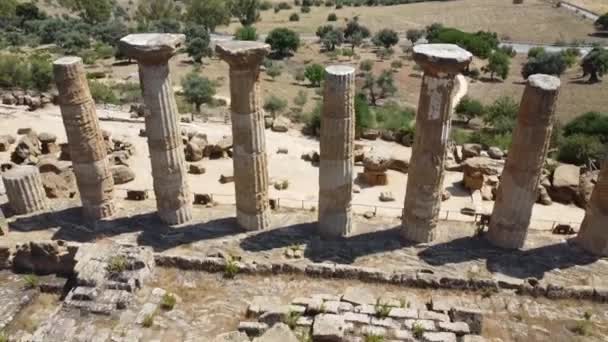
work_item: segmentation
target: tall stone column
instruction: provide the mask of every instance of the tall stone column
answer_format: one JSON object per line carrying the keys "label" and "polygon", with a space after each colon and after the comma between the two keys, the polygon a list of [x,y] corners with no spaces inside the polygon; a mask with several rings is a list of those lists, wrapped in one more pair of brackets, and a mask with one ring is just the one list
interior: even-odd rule
{"label": "tall stone column", "polygon": [[517,122],[505,167],[502,174],[487,235],[488,240],[494,245],[503,248],[516,249],[524,246],[532,213],[533,206],[538,197],[538,187],[547,152],[549,147],[554,119],[554,112],[560,85],[560,80],[552,76],[537,74],[529,77],[520,105]]}
{"label": "tall stone column", "polygon": [[318,226],[320,235],[326,237],[336,237],[347,236],[351,231],[351,212],[352,188],[354,161],[353,156],[354,132],[354,123],[355,69],[349,66],[339,65],[326,67],[323,107],[321,121],[319,184],[319,219]]}
{"label": "tall stone column", "polygon": [[3,174],[2,178],[10,206],[14,213],[18,215],[39,212],[47,209],[46,195],[43,186],[41,177],[37,167],[28,165],[16,166]]}
{"label": "tall stone column", "polygon": [[582,248],[591,253],[600,256],[608,256],[608,160],[603,166],[589,202],[584,219],[576,239],[577,242]]}
{"label": "tall stone column", "polygon": [[455,45],[447,44],[421,44],[414,47],[414,59],[424,72],[416,119],[416,131],[410,163],[402,220],[401,234],[404,239],[417,242],[430,242],[439,238],[437,228],[443,185],[445,157],[450,127],[451,100],[455,82],[455,76],[466,68],[471,61],[472,57],[471,53]]}
{"label": "tall stone column", "polygon": [[259,230],[267,228],[269,224],[268,175],[263,113],[260,107],[259,90],[259,79],[260,65],[270,49],[269,45],[260,42],[244,41],[226,41],[217,43],[216,52],[220,58],[229,64],[231,103],[231,113],[233,144],[233,161],[237,216],[237,223],[246,230]]}
{"label": "tall stone column", "polygon": [[169,59],[174,55],[177,49],[185,41],[185,36],[180,34],[158,34],[131,34],[121,39],[119,48],[128,56],[138,61],[140,80],[146,110],[145,115],[146,132],[150,154],[154,189],[157,205],[158,213],[161,219],[168,224],[173,225],[182,224],[192,219],[192,198],[187,181],[187,172],[178,117],[178,113],[170,77]]}
{"label": "tall stone column", "polygon": [[111,216],[116,212],[113,200],[114,190],[114,182],[109,167],[106,150],[96,111],[95,104],[89,90],[86,74],[81,57],[65,57],[57,60],[53,63],[54,75],[59,95],[59,103],[66,132],[75,175],[83,207],[84,217],[94,220],[103,219]]}

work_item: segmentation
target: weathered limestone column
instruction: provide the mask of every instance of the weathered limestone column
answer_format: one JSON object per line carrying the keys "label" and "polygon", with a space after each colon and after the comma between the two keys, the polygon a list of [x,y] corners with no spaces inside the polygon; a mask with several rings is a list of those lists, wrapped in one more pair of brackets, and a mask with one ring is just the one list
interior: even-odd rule
{"label": "weathered limestone column", "polygon": [[552,76],[537,74],[529,77],[521,102],[517,122],[505,167],[502,173],[487,236],[488,240],[494,245],[503,248],[516,249],[524,246],[532,213],[533,206],[538,197],[538,186],[549,146],[554,120],[554,112],[560,85],[560,80]]}
{"label": "weathered limestone column", "polygon": [[115,207],[113,202],[114,186],[113,178],[109,168],[109,164],[101,130],[96,112],[95,104],[90,93],[82,60],[78,57],[65,57],[57,60],[53,63],[55,81],[57,86],[59,103],[66,132],[75,175],[83,207],[84,216],[88,219],[97,220],[112,216],[115,212]]}
{"label": "weathered limestone column", "polygon": [[576,239],[577,242],[582,248],[591,253],[600,256],[608,256],[608,161],[605,162],[599,175],[598,181],[595,186],[589,203],[586,212],[584,219]]}
{"label": "weathered limestone column", "polygon": [[455,76],[464,70],[471,61],[472,57],[471,53],[455,45],[447,44],[421,44],[414,47],[414,59],[422,68],[424,72],[416,119],[416,131],[410,163],[405,200],[402,218],[402,227],[401,234],[404,239],[417,242],[430,242],[438,238],[437,224],[439,213],[443,188],[444,168],[447,144],[449,135],[452,93],[455,85]]}
{"label": "weathered limestone column", "polygon": [[217,42],[216,49],[218,56],[229,64],[230,68],[231,118],[232,123],[234,175],[237,215],[237,223],[246,230],[259,230],[267,228],[269,224],[268,175],[263,113],[260,107],[259,90],[259,77],[260,65],[270,49],[269,45],[260,42],[240,41]]}
{"label": "weathered limestone column", "polygon": [[169,59],[174,55],[177,49],[185,41],[185,36],[180,34],[131,34],[121,39],[119,47],[126,55],[138,61],[140,80],[146,110],[145,115],[145,122],[151,161],[154,190],[157,204],[158,214],[165,223],[172,225],[182,224],[192,219],[192,198],[187,181],[187,172],[178,117],[178,113],[170,77]]}
{"label": "weathered limestone column", "polygon": [[16,166],[5,172],[2,176],[9,204],[14,213],[18,215],[27,214],[42,211],[47,209],[46,195],[43,186],[40,174],[36,166],[26,165],[22,166]]}
{"label": "weathered limestone column", "polygon": [[354,161],[353,156],[354,132],[354,123],[355,69],[349,66],[339,65],[326,67],[323,107],[321,121],[319,184],[319,219],[318,226],[320,235],[326,237],[336,237],[347,236],[351,231],[351,212],[352,190]]}

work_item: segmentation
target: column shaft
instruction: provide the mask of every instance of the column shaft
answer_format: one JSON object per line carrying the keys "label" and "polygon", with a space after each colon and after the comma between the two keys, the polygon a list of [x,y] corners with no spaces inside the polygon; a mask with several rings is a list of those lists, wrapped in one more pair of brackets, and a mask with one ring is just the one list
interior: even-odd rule
{"label": "column shaft", "polygon": [[605,161],[599,176],[598,181],[595,186],[582,224],[576,240],[582,248],[591,253],[600,256],[608,256],[608,162]]}
{"label": "column shaft", "polygon": [[538,186],[550,142],[554,117],[554,111],[559,91],[559,79],[545,75],[531,75],[529,79],[521,101],[517,122],[505,167],[502,174],[487,236],[489,241],[496,246],[515,249],[523,247],[526,239],[532,213],[533,206],[538,197]]}
{"label": "column shaft", "polygon": [[352,188],[354,161],[353,156],[354,132],[354,112],[355,78],[354,68],[346,66],[331,66],[326,69],[323,108],[321,120],[319,181],[319,232],[321,236],[330,237],[336,237],[347,236],[351,231],[352,227],[351,216]]}
{"label": "column shaft", "polygon": [[19,215],[24,214],[28,214],[48,209],[47,208],[46,196],[38,168],[34,166],[26,165],[28,166],[16,166],[12,169],[4,173],[2,177],[10,206],[14,213]]}
{"label": "column shaft", "polygon": [[192,204],[190,192],[187,180],[185,160],[178,120],[178,113],[172,86],[168,61],[159,61],[159,63],[147,63],[139,62],[140,78],[146,110],[145,123],[151,162],[154,190],[156,198],[158,213],[161,219],[168,224],[182,224],[192,219]]}
{"label": "column shaft", "polygon": [[115,213],[115,207],[113,202],[114,188],[114,181],[111,173],[101,130],[96,112],[95,104],[90,93],[82,60],[77,57],[64,57],[54,62],[54,75],[59,95],[59,102],[73,164],[74,171],[83,207],[84,217],[94,220],[110,217]]}
{"label": "column shaft", "polygon": [[263,113],[260,108],[259,95],[259,65],[240,64],[230,66],[231,113],[233,144],[233,156],[235,191],[236,197],[237,221],[245,230],[258,230],[267,228],[269,224],[268,176]]}
{"label": "column shaft", "polygon": [[408,173],[408,179],[402,221],[403,226],[402,235],[405,239],[418,242],[429,242],[438,238],[437,223],[439,215],[443,185],[445,158],[450,126],[451,100],[455,75],[449,74],[439,75],[428,72],[424,73],[416,120],[416,131]]}

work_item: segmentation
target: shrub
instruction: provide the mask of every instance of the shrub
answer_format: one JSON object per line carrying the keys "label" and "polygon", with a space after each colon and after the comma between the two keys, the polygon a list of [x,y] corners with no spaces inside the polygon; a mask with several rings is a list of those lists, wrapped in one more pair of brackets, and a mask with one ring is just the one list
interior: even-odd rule
{"label": "shrub", "polygon": [[376,317],[381,318],[387,318],[390,313],[391,308],[388,304],[384,303],[382,303],[380,298],[378,298],[375,305],[375,313]]}
{"label": "shrub", "polygon": [[186,101],[194,105],[196,112],[200,112],[200,108],[202,104],[211,102],[216,92],[216,86],[214,82],[205,77],[201,76],[195,72],[191,72],[184,77],[181,83],[183,91],[183,95]]}
{"label": "shrub", "polygon": [[103,83],[95,81],[91,81],[89,84],[90,91],[92,96],[96,103],[119,104],[119,101],[117,97],[114,93],[111,87]]}
{"label": "shrub", "polygon": [[391,68],[396,69],[400,69],[403,65],[402,61],[398,60],[396,60],[391,62]]}
{"label": "shrub", "polygon": [[461,31],[457,29],[444,27],[439,24],[435,24],[427,28],[427,38],[430,43],[446,43],[455,44],[469,51],[476,56],[483,59],[488,58],[493,50],[497,50],[499,42],[497,34],[492,32],[486,32],[480,31],[476,33],[469,33]]}
{"label": "shrub", "polygon": [[588,112],[571,121],[563,127],[563,135],[568,136],[579,134],[596,137],[603,143],[608,143],[608,113]]}
{"label": "shrub", "polygon": [[301,13],[309,13],[311,12],[311,8],[308,6],[302,6],[300,9]]}
{"label": "shrub", "polygon": [[271,9],[273,6],[271,1],[265,0],[260,3],[259,8],[261,11],[265,11]]}
{"label": "shrub", "polygon": [[470,77],[475,80],[479,79],[481,73],[479,69],[477,68],[473,68],[469,70],[468,75]]}
{"label": "shrub", "polygon": [[324,4],[325,4],[326,7],[334,7],[336,4],[334,0],[325,0]]}
{"label": "shrub", "polygon": [[494,75],[498,75],[501,79],[505,80],[508,76],[510,68],[510,57],[506,54],[499,51],[495,51],[490,55],[489,60],[487,65],[482,68],[483,72],[490,73],[491,79],[494,79]]}
{"label": "shrub", "polygon": [[396,131],[403,129],[408,130],[411,126],[412,121],[415,117],[415,113],[414,109],[407,107],[401,107],[397,102],[388,102],[383,106],[375,109],[375,113],[376,127]]}
{"label": "shrub", "polygon": [[363,71],[368,72],[372,70],[373,69],[374,61],[372,60],[364,60],[360,62],[360,69]]}
{"label": "shrub", "polygon": [[546,53],[546,51],[544,47],[532,47],[528,52],[528,58],[534,58],[538,57],[538,56]]}
{"label": "shrub", "polygon": [[294,75],[294,79],[299,82],[301,82],[305,80],[306,79],[305,75],[305,71],[303,68],[299,68],[295,70]]}
{"label": "shrub", "polygon": [[148,328],[152,327],[154,320],[155,313],[151,313],[153,314],[149,314],[144,317],[142,324],[143,327]]}
{"label": "shrub", "polygon": [[51,64],[49,55],[33,55],[30,59],[30,70],[32,85],[35,89],[42,91],[46,91],[49,89],[54,78]]}
{"label": "shrub", "polygon": [[256,41],[258,37],[257,32],[255,27],[251,26],[244,26],[239,28],[238,28],[235,33],[235,39],[239,40],[248,41]]}
{"label": "shrub", "polygon": [[305,76],[310,82],[312,86],[317,87],[321,85],[319,84],[323,81],[324,77],[324,69],[322,65],[314,63],[306,67],[305,72]]}
{"label": "shrub", "polygon": [[289,21],[295,22],[293,21],[299,21],[299,19],[300,19],[298,14],[296,13],[292,13],[289,17]]}
{"label": "shrub", "polygon": [[281,10],[288,10],[292,9],[292,6],[288,3],[284,1],[282,2],[280,2],[275,6]]}
{"label": "shrub", "polygon": [[372,42],[377,46],[381,46],[387,49],[397,44],[399,39],[397,32],[393,30],[389,29],[382,29],[381,31],[377,32],[375,36],[372,38]]}
{"label": "shrub", "polygon": [[360,133],[363,129],[368,128],[376,128],[376,121],[374,113],[370,109],[365,94],[360,93],[355,96],[355,129],[357,133]]}
{"label": "shrub", "polygon": [[369,334],[365,336],[365,342],[384,342],[385,340],[384,336],[380,335],[373,334]]}
{"label": "shrub", "polygon": [[597,136],[588,136],[581,134],[574,134],[564,138],[560,145],[558,153],[558,160],[559,160],[565,163],[579,164],[584,164],[589,160],[600,160],[604,158],[604,151],[606,147]]}
{"label": "shrub", "polygon": [[546,74],[560,76],[566,69],[567,65],[563,55],[560,53],[541,53],[534,57],[529,59],[527,63],[523,67],[521,73],[526,80],[530,75],[537,74]]}
{"label": "shrub", "polygon": [[39,283],[39,279],[36,275],[32,274],[28,274],[24,276],[24,280],[27,288],[32,289],[34,289],[38,287]]}
{"label": "shrub", "polygon": [[273,51],[280,56],[285,56],[293,52],[297,51],[300,43],[299,35],[293,31],[289,29],[285,28],[274,28],[268,35],[266,39],[266,43],[270,45]]}
{"label": "shrub", "polygon": [[127,268],[127,258],[121,255],[114,255],[116,256],[111,256],[108,261],[108,263],[106,267],[107,272],[112,273],[120,273],[126,270]]}
{"label": "shrub", "polygon": [[160,307],[164,310],[165,310],[169,311],[173,309],[176,303],[176,298],[173,294],[167,293],[165,293],[161,300]]}
{"label": "shrub", "polygon": [[282,72],[282,68],[277,64],[273,64],[268,68],[266,70],[266,74],[271,77],[272,80],[274,81],[276,77],[280,76]]}
{"label": "shrub", "polygon": [[337,19],[338,19],[336,14],[334,13],[330,13],[327,18],[327,21],[331,22],[333,21],[337,21]]}
{"label": "shrub", "polygon": [[519,107],[518,103],[510,97],[504,96],[499,98],[491,105],[487,107],[484,117],[484,122],[487,124],[492,126],[494,131],[499,134],[508,133],[512,132],[515,127],[516,120]]}
{"label": "shrub", "polygon": [[423,326],[419,323],[417,322],[413,324],[412,330],[413,336],[418,339],[421,339],[425,331]]}
{"label": "shrub", "polygon": [[237,262],[234,257],[231,257],[226,263],[224,270],[224,278],[231,279],[232,279],[237,275],[239,271],[239,267]]}
{"label": "shrub", "polygon": [[464,118],[467,124],[474,118],[481,117],[484,113],[484,107],[479,100],[472,99],[468,96],[464,96],[458,104],[455,109],[455,111],[460,117]]}
{"label": "shrub", "polygon": [[287,101],[281,98],[274,95],[272,95],[266,99],[263,106],[263,109],[271,114],[273,117],[278,113],[284,110],[287,106]]}
{"label": "shrub", "polygon": [[296,96],[293,101],[296,106],[303,107],[306,103],[308,98],[307,95],[306,91],[302,90],[299,90],[297,95]]}

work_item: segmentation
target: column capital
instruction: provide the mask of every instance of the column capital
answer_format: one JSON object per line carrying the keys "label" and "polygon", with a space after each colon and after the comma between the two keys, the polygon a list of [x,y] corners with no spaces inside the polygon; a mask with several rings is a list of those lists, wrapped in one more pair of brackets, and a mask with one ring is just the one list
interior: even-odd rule
{"label": "column capital", "polygon": [[254,68],[260,65],[265,57],[270,51],[270,45],[261,42],[251,41],[238,41],[234,40],[232,41],[223,41],[216,44],[215,50],[219,57],[230,65],[231,68],[244,69]]}
{"label": "column capital", "polygon": [[413,47],[414,54],[413,58],[417,64],[421,66],[424,72],[439,76],[443,74],[454,75],[461,73],[469,65],[472,60],[472,54],[456,45],[452,44],[420,44]]}
{"label": "column capital", "polygon": [[559,90],[561,83],[560,79],[554,76],[543,74],[535,74],[528,77],[528,84],[532,87],[537,88],[541,90],[549,92],[553,92]]}
{"label": "column capital", "polygon": [[175,54],[177,50],[185,41],[185,35],[181,34],[151,33],[144,33],[140,34],[131,34],[124,37],[119,41],[119,48],[125,55],[142,63],[153,64],[158,64],[166,62]]}

